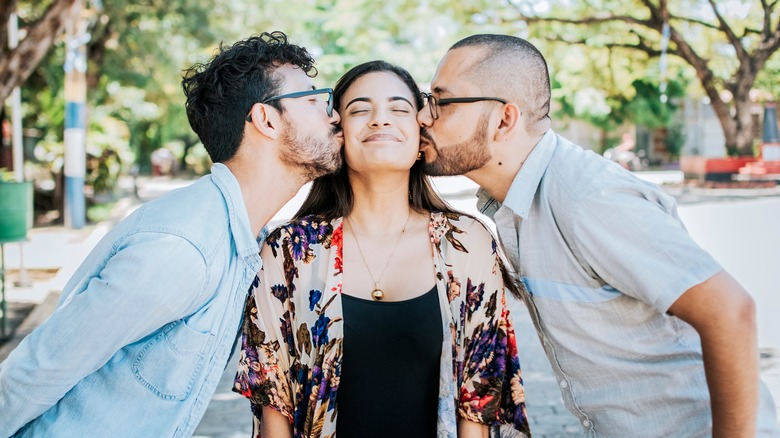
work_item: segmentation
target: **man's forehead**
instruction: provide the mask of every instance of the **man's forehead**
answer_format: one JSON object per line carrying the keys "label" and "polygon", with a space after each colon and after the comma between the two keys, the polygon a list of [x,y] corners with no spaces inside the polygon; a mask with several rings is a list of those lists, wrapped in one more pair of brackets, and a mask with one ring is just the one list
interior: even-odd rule
{"label": "man's forehead", "polygon": [[431,84],[431,90],[436,94],[459,94],[476,86],[471,83],[469,72],[473,65],[479,58],[480,54],[478,48],[467,47],[449,50],[442,59],[438,67]]}
{"label": "man's forehead", "polygon": [[292,64],[283,64],[276,69],[275,73],[279,75],[283,82],[282,88],[289,91],[302,91],[315,88],[313,79],[306,74],[301,68]]}

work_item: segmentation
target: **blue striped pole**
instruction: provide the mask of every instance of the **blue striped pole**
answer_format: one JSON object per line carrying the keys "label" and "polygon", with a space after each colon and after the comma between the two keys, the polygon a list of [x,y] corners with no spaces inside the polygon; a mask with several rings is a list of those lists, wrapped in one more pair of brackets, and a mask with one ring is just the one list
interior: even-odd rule
{"label": "blue striped pole", "polygon": [[65,98],[64,165],[65,187],[64,206],[65,226],[70,228],[79,229],[84,227],[86,218],[84,186],[86,169],[85,139],[86,135],[86,98],[87,94],[86,75],[87,61],[86,44],[89,40],[89,35],[83,31],[69,35],[67,42],[67,52],[65,66],[66,74],[64,92]]}

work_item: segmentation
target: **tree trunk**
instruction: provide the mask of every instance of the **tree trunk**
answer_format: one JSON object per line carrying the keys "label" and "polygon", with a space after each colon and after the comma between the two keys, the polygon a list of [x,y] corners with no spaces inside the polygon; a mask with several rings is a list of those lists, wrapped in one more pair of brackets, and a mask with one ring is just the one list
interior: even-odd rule
{"label": "tree trunk", "polygon": [[88,90],[92,90],[98,87],[102,72],[102,67],[106,50],[106,44],[112,36],[113,32],[113,27],[109,17],[109,21],[104,25],[92,30],[91,33],[92,38],[88,44],[87,51],[89,59],[92,63],[88,69],[87,76],[87,82]]}
{"label": "tree trunk", "polygon": [[755,56],[752,61],[746,60],[741,60],[739,68],[735,75],[735,79],[732,83],[727,83],[727,88],[732,92],[733,98],[733,107],[734,111],[732,117],[735,123],[735,145],[736,153],[741,156],[754,156],[753,143],[753,121],[751,111],[752,101],[751,103],[750,92],[752,88],[759,70],[757,64],[763,65],[764,61],[761,57]]}
{"label": "tree trunk", "polygon": [[[81,0],[56,0],[49,7],[42,18],[29,27],[26,37],[21,40],[17,48],[9,52],[0,61],[0,102],[4,102],[14,88],[21,85],[32,73],[54,44],[67,25],[77,21],[80,10]],[[4,25],[3,29],[7,29]]]}
{"label": "tree trunk", "polygon": [[724,135],[725,145],[727,155],[731,156],[737,154],[736,127],[736,121],[731,117],[728,105],[719,98],[716,100],[710,99],[710,104],[717,117],[722,129]]}
{"label": "tree trunk", "polygon": [[748,92],[743,95],[736,95],[734,101],[734,107],[735,113],[733,117],[735,124],[734,143],[736,154],[742,156],[754,156],[753,143],[753,121],[751,111],[751,102]]}
{"label": "tree trunk", "polygon": [[5,0],[0,3],[0,54],[5,55],[8,49],[8,23],[12,12],[16,10],[16,0]]}

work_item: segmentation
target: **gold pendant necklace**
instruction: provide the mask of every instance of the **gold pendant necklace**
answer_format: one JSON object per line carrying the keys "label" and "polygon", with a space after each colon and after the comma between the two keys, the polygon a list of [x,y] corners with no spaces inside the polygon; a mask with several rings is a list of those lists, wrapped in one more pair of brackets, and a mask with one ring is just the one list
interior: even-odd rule
{"label": "gold pendant necklace", "polygon": [[345,217],[344,221],[348,224],[351,230],[359,252],[369,274],[369,275],[374,283],[374,288],[371,294],[372,299],[376,301],[381,301],[384,297],[384,291],[380,288],[379,283],[391,260],[395,250],[404,234],[411,216],[411,208],[406,220],[386,262],[384,267],[380,273],[378,278],[374,277],[371,271],[364,255],[355,231],[353,226],[348,221]]}

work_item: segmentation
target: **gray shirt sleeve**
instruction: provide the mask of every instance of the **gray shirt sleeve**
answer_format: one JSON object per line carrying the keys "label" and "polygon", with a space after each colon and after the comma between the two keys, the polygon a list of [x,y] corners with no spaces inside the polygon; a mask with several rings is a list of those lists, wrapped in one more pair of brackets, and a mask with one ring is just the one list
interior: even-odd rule
{"label": "gray shirt sleeve", "polygon": [[706,280],[721,270],[721,266],[691,238],[677,214],[675,200],[658,189],[641,183],[631,187],[621,186],[606,187],[579,201],[575,208],[569,209],[567,220],[570,235],[567,239],[575,255],[583,265],[604,282],[621,292],[649,304],[662,313],[667,312],[670,306],[688,289]]}

